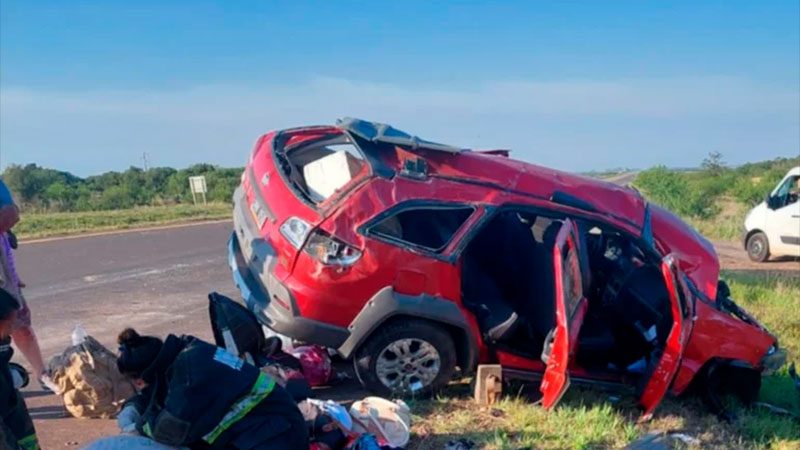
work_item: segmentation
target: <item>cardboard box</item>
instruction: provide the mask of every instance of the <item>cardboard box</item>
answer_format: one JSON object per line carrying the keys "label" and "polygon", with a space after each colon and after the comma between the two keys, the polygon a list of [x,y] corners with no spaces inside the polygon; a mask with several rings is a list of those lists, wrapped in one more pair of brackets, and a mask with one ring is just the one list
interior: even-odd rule
{"label": "cardboard box", "polygon": [[306,164],[303,168],[304,179],[309,192],[314,200],[320,202],[328,198],[347,183],[361,171],[363,162],[343,149]]}

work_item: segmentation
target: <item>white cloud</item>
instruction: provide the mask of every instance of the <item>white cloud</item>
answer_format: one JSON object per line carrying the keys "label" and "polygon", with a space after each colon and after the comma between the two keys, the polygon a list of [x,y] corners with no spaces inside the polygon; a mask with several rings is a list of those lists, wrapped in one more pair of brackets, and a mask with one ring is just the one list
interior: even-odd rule
{"label": "white cloud", "polygon": [[[0,148],[2,163],[35,162],[84,174],[134,165],[145,150],[156,164],[184,166],[194,162],[212,162],[227,165],[240,165],[255,139],[265,131],[290,126],[331,123],[337,118],[348,115],[391,123],[427,138],[472,147],[512,147],[517,157],[566,169],[583,170],[616,166],[643,166],[663,162],[680,165],[696,164],[709,150],[720,150],[734,161],[797,153],[800,128],[800,91],[795,87],[771,86],[733,77],[717,77],[647,80],[533,82],[529,81],[497,81],[469,87],[414,87],[322,77],[294,84],[269,84],[261,86],[211,85],[172,90],[100,90],[60,92],[5,85],[0,91]],[[767,148],[752,148],[758,152],[749,158],[748,148],[760,144]]]}

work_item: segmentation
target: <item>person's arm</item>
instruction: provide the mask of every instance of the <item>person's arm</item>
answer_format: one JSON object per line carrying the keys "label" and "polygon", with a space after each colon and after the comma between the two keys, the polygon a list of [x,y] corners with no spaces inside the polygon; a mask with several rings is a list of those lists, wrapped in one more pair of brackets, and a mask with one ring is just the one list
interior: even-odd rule
{"label": "person's arm", "polygon": [[5,233],[11,229],[19,220],[19,212],[15,204],[7,204],[0,206],[0,233]]}
{"label": "person's arm", "polygon": [[127,400],[125,402],[120,412],[117,417],[118,428],[123,432],[130,433],[137,433],[137,425],[146,411],[153,394],[151,387],[146,387]]}
{"label": "person's arm", "polygon": [[0,179],[0,233],[5,233],[15,225],[19,220],[19,211],[14,201],[10,191],[3,181],[4,180]]}
{"label": "person's arm", "polygon": [[[184,370],[174,370],[170,379],[166,381],[166,377],[160,377],[152,388],[148,406],[142,415],[136,429],[142,434],[162,444],[174,446],[179,446],[191,443],[190,432],[197,417],[203,414],[202,408],[192,408],[194,392],[186,392],[191,389],[189,380],[187,379],[188,373],[184,367]],[[181,355],[179,356],[174,364],[180,364]]]}

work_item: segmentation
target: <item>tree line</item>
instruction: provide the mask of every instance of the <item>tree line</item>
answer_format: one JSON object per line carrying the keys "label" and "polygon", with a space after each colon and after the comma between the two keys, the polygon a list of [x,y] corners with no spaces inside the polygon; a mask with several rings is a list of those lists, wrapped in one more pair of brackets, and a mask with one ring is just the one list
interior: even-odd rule
{"label": "tree line", "polygon": [[208,164],[197,164],[181,170],[168,167],[158,167],[145,170],[134,166],[123,172],[110,171],[99,175],[81,178],[67,172],[41,167],[35,164],[8,166],[2,174],[2,178],[13,194],[16,202],[24,211],[46,211],[50,212],[124,209],[133,207],[193,203],[188,180],[190,176],[205,176],[208,190],[207,199],[214,202],[230,202],[233,193],[240,181],[243,168],[224,168]]}
{"label": "tree line", "polygon": [[704,219],[714,217],[720,213],[719,198],[725,197],[749,207],[761,202],[786,174],[790,168],[800,165],[800,157],[790,158],[779,158],[772,160],[746,164],[731,169],[724,161],[720,153],[713,152],[703,161],[699,170],[693,171],[674,171],[661,165],[642,172],[636,178],[634,185],[641,190],[647,199],[683,216]]}
{"label": "tree line", "polygon": [[[192,203],[188,180],[190,176],[205,175],[208,189],[207,200],[217,202],[230,202],[233,192],[238,185],[243,168],[224,168],[208,164],[198,164],[179,170],[167,167],[159,167],[146,170],[133,166],[123,172],[110,172],[82,179],[70,173],[29,164],[8,166],[2,175],[20,207],[28,211],[81,211],[122,209],[138,206]],[[747,164],[734,168],[727,167],[720,153],[711,153],[702,163],[698,171],[677,171],[660,166],[641,172],[634,183],[648,199],[684,216],[703,218],[714,217],[719,211],[718,198],[724,195],[748,206],[760,202],[792,166],[800,165],[800,157],[786,158]]]}

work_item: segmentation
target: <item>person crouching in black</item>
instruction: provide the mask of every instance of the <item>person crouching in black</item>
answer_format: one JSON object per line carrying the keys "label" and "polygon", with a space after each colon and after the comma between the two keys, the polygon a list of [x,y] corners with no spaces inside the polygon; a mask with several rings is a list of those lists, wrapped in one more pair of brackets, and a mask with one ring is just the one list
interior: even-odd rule
{"label": "person crouching in black", "polygon": [[309,449],[307,428],[300,412],[290,395],[271,378],[225,350],[191,336],[169,335],[163,343],[158,337],[140,335],[129,327],[118,336],[119,348],[118,367],[120,372],[131,378],[140,392],[125,405],[136,409],[140,415],[136,422],[136,430],[162,444],[189,447],[193,449],[287,450]]}
{"label": "person crouching in black", "polygon": [[39,447],[33,424],[24,401],[19,391],[14,387],[13,380],[9,365],[13,352],[10,335],[16,321],[16,315],[20,307],[19,303],[10,293],[0,288],[0,448],[16,450],[38,450]]}

